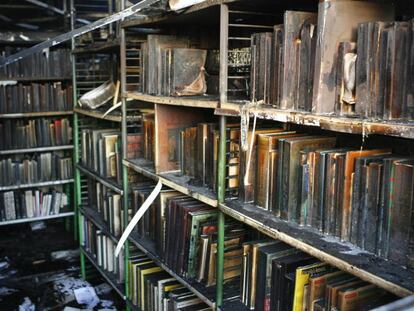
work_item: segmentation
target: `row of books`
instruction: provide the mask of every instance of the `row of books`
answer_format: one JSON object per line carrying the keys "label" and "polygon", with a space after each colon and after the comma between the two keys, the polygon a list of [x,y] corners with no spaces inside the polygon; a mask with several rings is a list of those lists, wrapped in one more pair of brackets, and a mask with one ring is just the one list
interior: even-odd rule
{"label": "row of books", "polygon": [[[140,221],[136,229],[139,236],[145,241],[153,241],[158,254],[167,265],[177,273],[188,279],[197,281],[207,286],[213,286],[216,282],[216,264],[217,236],[217,210],[201,202],[172,190],[166,189],[161,191],[159,197]],[[229,221],[226,225],[226,247],[224,263],[225,270],[224,277],[226,282],[234,279],[240,276],[241,266],[241,247],[246,232],[241,223]],[[133,214],[139,208],[155,186],[145,183],[140,185],[135,185],[132,189],[132,200]]]}
{"label": "row of books", "polygon": [[30,148],[51,146],[68,145],[72,142],[72,129],[70,120],[66,118],[60,119],[55,119],[35,118],[37,119],[25,120],[5,120],[0,123],[0,149],[5,150],[11,149]]}
{"label": "row of books", "polygon": [[[228,197],[239,197],[242,203],[253,203],[259,208],[269,211],[279,218],[304,226],[312,227],[325,234],[350,242],[363,249],[403,265],[413,266],[412,259],[414,252],[409,246],[414,237],[410,231],[408,221],[414,208],[414,200],[412,195],[414,173],[412,157],[392,154],[390,149],[360,150],[360,147],[339,147],[336,137],[314,135],[275,128],[264,128],[250,129],[246,134],[247,147],[241,152],[240,130],[238,124],[229,124],[227,128],[226,188]],[[193,178],[193,183],[216,189],[218,144],[218,133],[216,123],[200,123],[196,126],[185,128],[169,129],[168,160],[176,163],[182,174]],[[391,200],[393,193],[408,193],[407,197],[400,195],[398,200]],[[401,246],[398,250],[390,247],[396,243]],[[403,218],[394,216],[402,213],[407,216]],[[393,186],[397,179],[399,187]]]}
{"label": "row of books", "polygon": [[83,233],[82,246],[95,261],[97,265],[107,272],[115,280],[117,284],[121,284],[125,282],[125,261],[124,252],[120,252],[119,256],[115,258],[115,252],[116,242],[106,235],[90,221],[85,217],[82,224],[83,228]]}
{"label": "row of books", "polygon": [[[0,73],[0,79],[10,79],[22,77],[25,78],[53,77],[60,78],[65,77],[70,77],[72,68],[71,69],[70,49],[60,49],[50,50],[48,49],[42,52],[32,54],[14,63],[8,65],[1,68]],[[0,54],[0,60],[6,58],[6,57],[18,52],[21,48],[6,47]]]}
{"label": "row of books", "polygon": [[9,191],[0,193],[0,215],[1,221],[5,221],[53,215],[59,214],[61,210],[67,208],[69,201],[68,195],[63,192],[61,188],[57,187],[52,189],[45,189],[21,191]]}
{"label": "row of books", "polygon": [[174,96],[193,95],[201,95],[205,93],[207,89],[204,69],[206,61],[207,50],[196,49],[190,48],[190,38],[185,36],[161,35],[148,35],[146,41],[141,45],[142,61],[141,65],[142,69],[141,82],[142,92],[154,95]]}
{"label": "row of books", "polygon": [[100,183],[90,179],[88,179],[88,205],[96,210],[101,216],[101,218],[105,223],[110,232],[115,236],[120,236],[125,225],[124,224],[122,202],[122,196],[112,191]]}
{"label": "row of books", "polygon": [[356,68],[356,75],[355,114],[369,118],[386,119],[414,119],[413,81],[414,67],[414,20],[407,22],[372,22],[359,24],[357,46],[352,45],[350,50],[343,52],[348,53],[356,53],[357,57]]}
{"label": "row of books", "polygon": [[159,311],[164,310],[173,311],[177,310],[196,311],[212,310],[194,294],[187,289],[174,278],[173,278],[153,261],[141,252],[136,251],[130,256],[128,265],[129,273],[130,290],[129,297],[130,301],[142,311]]}
{"label": "row of books", "polygon": [[240,289],[240,296],[243,304],[251,310],[261,311],[266,310],[274,311],[327,310],[356,311],[370,310],[388,303],[398,298],[377,287],[352,275],[348,274],[314,258],[280,241],[259,240],[243,243],[243,266]]}
{"label": "row of books", "polygon": [[49,112],[54,111],[71,111],[73,108],[73,101],[72,86],[63,84],[60,82],[54,82],[52,83],[37,83],[23,84],[21,83],[5,85],[0,85],[0,113],[4,114],[11,113]]}
{"label": "row of books", "polygon": [[[251,101],[264,103],[281,109],[311,111],[320,114],[334,114],[386,120],[397,119],[414,119],[413,87],[412,78],[414,68],[412,59],[414,26],[414,21],[394,22],[394,11],[392,7],[382,4],[352,3],[346,7],[342,3],[327,7],[319,3],[319,13],[294,11],[285,11],[283,24],[275,25],[273,32],[254,33],[251,38],[251,50],[252,54],[250,88]],[[343,13],[344,22],[340,23],[336,20],[337,10]],[[354,11],[361,11],[360,15],[355,15]],[[323,29],[333,29],[327,33]]]}
{"label": "row of books", "polygon": [[[195,123],[194,126],[183,128],[182,127],[169,129],[168,138],[168,161],[176,165],[177,169],[184,175],[192,177],[194,184],[206,186],[215,191],[217,187],[217,175],[219,136],[218,124],[214,123]],[[228,124],[226,128],[226,135],[228,142],[226,164],[228,178],[226,184],[226,192],[233,193],[237,191],[239,152],[240,124]]]}
{"label": "row of books", "polygon": [[[414,209],[413,191],[414,187],[414,160],[410,157],[392,154],[390,149],[378,149],[366,150],[338,147],[336,138],[332,137],[310,135],[279,129],[258,129],[253,133],[251,129],[246,136],[255,143],[246,150],[240,153],[239,196],[243,203],[253,203],[259,208],[269,211],[282,219],[305,226],[310,226],[326,234],[351,242],[364,249],[404,265],[413,265],[406,257],[414,254],[409,245],[414,238],[408,223]],[[389,246],[397,244],[401,246],[397,249]]]}
{"label": "row of books", "polygon": [[102,176],[108,178],[112,178],[120,183],[121,175],[121,168],[120,145],[121,134],[118,129],[86,129],[81,131],[82,142],[81,144],[82,148],[81,159],[83,165],[96,172]]}
{"label": "row of books", "polygon": [[49,181],[70,179],[73,175],[72,158],[68,156],[65,156],[63,152],[56,152],[52,153],[45,153],[37,154],[31,157],[23,156],[17,156],[13,158],[4,159],[0,161],[0,186],[8,186],[20,184],[29,184],[39,182],[45,182]]}

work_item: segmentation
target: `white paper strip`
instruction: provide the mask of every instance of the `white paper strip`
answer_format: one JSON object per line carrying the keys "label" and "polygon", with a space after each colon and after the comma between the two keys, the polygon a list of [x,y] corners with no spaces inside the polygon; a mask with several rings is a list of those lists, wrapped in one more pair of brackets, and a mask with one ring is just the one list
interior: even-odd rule
{"label": "white paper strip", "polygon": [[253,147],[253,145],[255,140],[255,136],[256,124],[257,116],[255,113],[254,116],[253,129],[250,143],[249,148],[248,161],[247,159],[246,172],[244,178],[244,185],[248,185],[249,183],[249,174],[250,170],[251,158],[254,145]]}
{"label": "white paper strip", "polygon": [[171,10],[175,11],[183,9],[188,7],[205,1],[206,0],[170,0],[169,3]]}
{"label": "white paper strip", "polygon": [[136,226],[138,222],[142,217],[151,205],[161,191],[162,185],[161,181],[159,180],[156,186],[149,196],[142,205],[132,219],[124,231],[116,247],[115,251],[115,255],[117,258],[125,242],[135,226]]}

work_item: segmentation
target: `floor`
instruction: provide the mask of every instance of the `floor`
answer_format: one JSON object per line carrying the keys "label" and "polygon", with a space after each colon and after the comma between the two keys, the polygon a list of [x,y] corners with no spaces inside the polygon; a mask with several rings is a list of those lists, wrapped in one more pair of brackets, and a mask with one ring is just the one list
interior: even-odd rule
{"label": "floor", "polygon": [[[83,281],[80,277],[79,254],[73,233],[65,229],[65,223],[61,220],[54,222],[44,222],[18,225],[7,227],[0,227],[0,310],[17,310],[21,311],[58,310],[72,311],[79,310],[123,310],[123,304],[120,298],[103,280],[92,267],[87,266],[88,276],[88,282]],[[89,301],[83,304],[77,303],[82,301],[81,297],[86,291],[95,291],[96,295],[87,294]],[[77,296],[75,296],[75,290],[84,286],[84,290],[77,290]],[[69,223],[68,228],[72,227]]]}

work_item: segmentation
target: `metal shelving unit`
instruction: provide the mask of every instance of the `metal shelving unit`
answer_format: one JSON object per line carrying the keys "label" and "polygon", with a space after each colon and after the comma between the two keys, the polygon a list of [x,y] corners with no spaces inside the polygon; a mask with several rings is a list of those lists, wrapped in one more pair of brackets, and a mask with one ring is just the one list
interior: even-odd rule
{"label": "metal shelving unit", "polygon": [[[121,23],[124,32],[129,27],[165,27],[182,23],[186,25],[197,23],[197,19],[208,14],[213,20],[217,14],[220,25],[220,75],[219,82],[220,88],[219,99],[212,97],[194,97],[179,98],[149,95],[124,89],[122,90],[123,102],[123,119],[126,119],[126,99],[133,99],[154,104],[201,108],[211,108],[219,118],[220,127],[218,193],[215,194],[202,187],[198,188],[191,187],[188,183],[176,177],[173,173],[157,174],[154,168],[154,163],[143,159],[123,159],[123,166],[155,181],[159,180],[165,185],[213,206],[218,206],[219,212],[218,227],[217,283],[214,307],[225,310],[242,310],[247,309],[238,299],[226,300],[223,296],[224,236],[224,214],[229,216],[254,228],[272,238],[281,240],[315,257],[401,297],[414,294],[414,274],[401,267],[396,267],[392,263],[357,249],[352,245],[335,240],[311,229],[288,223],[277,218],[268,212],[262,211],[252,205],[243,204],[236,200],[225,200],[226,170],[225,166],[226,156],[225,130],[228,117],[239,118],[241,109],[246,105],[253,106],[249,111],[250,117],[257,116],[258,118],[286,124],[290,123],[304,126],[315,127],[325,130],[352,134],[379,135],[409,139],[414,139],[414,122],[388,122],[321,115],[301,112],[285,111],[262,105],[254,106],[248,100],[236,101],[228,98],[228,64],[229,42],[237,39],[229,35],[229,28],[236,27],[229,22],[229,15],[235,12],[232,6],[233,1],[208,1],[188,8],[180,14],[166,14],[143,17],[130,17]],[[157,260],[162,262],[151,250],[151,244],[135,235],[130,235],[131,242]],[[125,54],[125,37],[121,42],[121,62]],[[189,287],[196,294],[197,289]],[[126,69],[121,67],[121,72]],[[124,85],[126,80],[121,81]]]}

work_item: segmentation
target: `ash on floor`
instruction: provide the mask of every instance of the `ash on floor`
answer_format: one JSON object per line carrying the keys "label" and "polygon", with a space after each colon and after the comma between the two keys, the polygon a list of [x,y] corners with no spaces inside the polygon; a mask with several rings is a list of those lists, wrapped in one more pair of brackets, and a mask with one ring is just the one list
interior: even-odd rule
{"label": "ash on floor", "polygon": [[43,310],[63,310],[67,311],[84,310],[123,310],[122,300],[102,278],[91,269],[89,283],[80,278],[79,253],[77,243],[74,239],[73,232],[66,231],[62,221],[35,224],[35,231],[31,225],[24,224],[11,227],[0,228],[0,310],[38,311]]}

